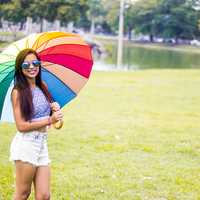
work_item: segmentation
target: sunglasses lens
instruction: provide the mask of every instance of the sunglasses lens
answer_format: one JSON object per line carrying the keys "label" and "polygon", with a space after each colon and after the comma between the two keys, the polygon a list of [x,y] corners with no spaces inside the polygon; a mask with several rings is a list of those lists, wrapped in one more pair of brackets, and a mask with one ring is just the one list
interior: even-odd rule
{"label": "sunglasses lens", "polygon": [[27,62],[23,62],[25,63],[22,63],[21,67],[22,65],[22,68],[26,69],[29,68],[30,64]]}
{"label": "sunglasses lens", "polygon": [[[42,63],[38,60],[34,60],[33,62],[32,60],[32,65],[35,67],[39,67],[41,64]],[[30,67],[30,63],[28,62],[23,62],[21,66],[22,66],[23,69],[28,69]]]}
{"label": "sunglasses lens", "polygon": [[34,60],[32,63],[35,67],[39,67],[41,64],[42,63],[38,60]]}

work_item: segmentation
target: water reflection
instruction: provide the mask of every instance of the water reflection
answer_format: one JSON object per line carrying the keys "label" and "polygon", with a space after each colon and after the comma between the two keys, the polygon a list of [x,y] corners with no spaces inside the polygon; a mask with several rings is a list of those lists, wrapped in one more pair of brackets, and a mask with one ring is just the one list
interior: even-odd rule
{"label": "water reflection", "polygon": [[[198,53],[190,53],[178,51],[162,49],[151,49],[143,47],[135,47],[128,45],[127,44],[124,48],[123,62],[123,66],[120,70],[128,70],[149,69],[158,68],[162,69],[166,68],[170,69],[189,68],[200,68],[200,57]],[[107,50],[102,54],[99,57],[95,56],[95,62],[94,69],[99,70],[116,70],[117,50],[117,45],[115,44],[107,44],[103,47]]]}

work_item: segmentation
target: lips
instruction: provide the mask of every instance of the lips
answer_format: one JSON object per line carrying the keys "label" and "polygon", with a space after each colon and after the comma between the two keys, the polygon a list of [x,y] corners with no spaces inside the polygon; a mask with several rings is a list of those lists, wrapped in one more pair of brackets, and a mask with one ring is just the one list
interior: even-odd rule
{"label": "lips", "polygon": [[34,75],[37,73],[37,70],[32,70],[28,71],[29,74]]}

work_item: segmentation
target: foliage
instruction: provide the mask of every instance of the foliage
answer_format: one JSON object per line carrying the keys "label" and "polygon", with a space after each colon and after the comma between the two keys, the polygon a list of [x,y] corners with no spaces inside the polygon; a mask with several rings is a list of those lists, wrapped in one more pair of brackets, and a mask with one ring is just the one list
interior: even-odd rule
{"label": "foliage", "polygon": [[106,20],[107,24],[111,27],[112,32],[116,33],[118,30],[119,18],[119,14],[120,4],[119,0],[111,1],[102,0],[103,2],[104,8],[106,11],[105,22]]}
{"label": "foliage", "polygon": [[13,0],[11,1],[2,3],[1,6],[2,17],[6,20],[16,23],[20,22],[24,22],[29,14],[30,13],[29,9],[29,5],[34,2],[32,1],[34,0]]}
{"label": "foliage", "polygon": [[61,0],[42,0],[44,1],[38,0],[12,0],[11,2],[2,4],[1,9],[3,13],[3,18],[10,21],[17,22],[25,21],[27,16],[28,17],[32,17],[34,21],[45,19],[49,21],[53,21],[57,19],[64,23],[70,22],[71,21],[75,21],[85,14],[88,7],[86,3],[86,0],[67,0],[69,1]]}
{"label": "foliage", "polygon": [[160,25],[160,31],[158,31],[158,35],[159,35],[165,38],[170,38],[170,37],[186,39],[192,39],[196,36],[194,35],[199,35],[198,30],[198,12],[193,8],[192,4],[185,0],[162,0],[162,1],[158,7],[157,24],[159,27]]}
{"label": "foliage", "polygon": [[[24,23],[27,17],[31,17],[35,21],[41,21],[45,19],[48,21],[60,20],[62,24],[66,25],[70,22],[74,22],[75,25],[86,28],[93,27],[96,25],[100,25],[109,32],[116,33],[118,32],[120,0],[111,1],[103,0],[28,0],[2,0],[0,7],[0,17],[15,23]],[[136,0],[138,1],[125,0],[124,15],[125,32],[130,34],[133,29],[136,33],[140,33],[151,36],[150,37],[153,42],[154,37],[171,38],[177,39],[192,39],[200,37],[199,25],[200,17],[200,5],[199,0]]]}
{"label": "foliage", "polygon": [[76,22],[82,18],[82,17],[85,18],[86,16],[86,12],[88,9],[87,0],[70,0],[66,1],[63,1],[59,6],[57,12],[58,12],[57,19],[61,21],[62,23],[66,24],[71,21]]}
{"label": "foliage", "polygon": [[135,29],[136,32],[150,35],[151,37],[156,36],[166,38],[172,38],[179,39],[177,38],[186,39],[191,39],[199,36],[198,25],[199,11],[195,9],[196,2],[192,1],[182,0],[140,0],[132,6],[126,16],[127,17],[126,24],[128,26]]}
{"label": "foliage", "polygon": [[151,36],[155,34],[155,25],[154,23],[155,11],[157,7],[158,3],[157,2],[159,1],[155,0],[141,0],[132,5],[132,3],[128,9],[126,16],[125,14],[126,20],[126,26],[127,26],[129,30],[133,28],[134,28],[136,33],[141,33],[151,35]]}

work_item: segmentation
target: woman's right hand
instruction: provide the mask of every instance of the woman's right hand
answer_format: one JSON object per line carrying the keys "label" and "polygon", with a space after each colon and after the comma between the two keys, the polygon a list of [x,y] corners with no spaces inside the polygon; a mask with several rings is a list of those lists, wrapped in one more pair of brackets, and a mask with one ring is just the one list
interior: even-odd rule
{"label": "woman's right hand", "polygon": [[62,120],[63,116],[62,112],[59,110],[60,111],[53,112],[50,118],[52,124],[53,124],[59,121],[60,120]]}
{"label": "woman's right hand", "polygon": [[52,111],[55,112],[59,110],[60,110],[60,105],[56,102],[54,102],[50,104]]}

